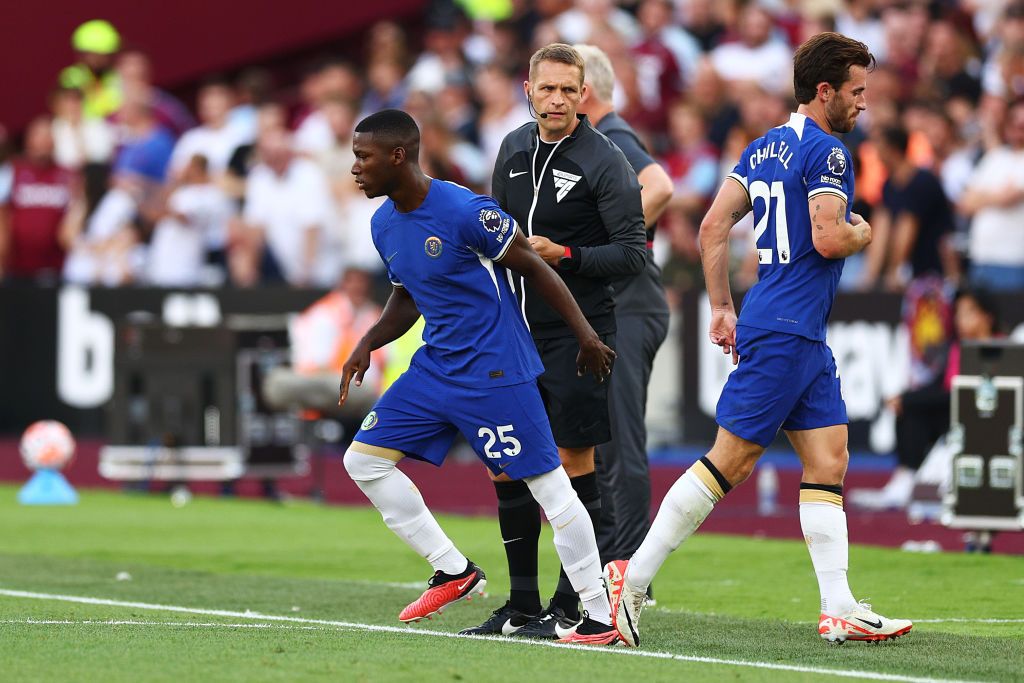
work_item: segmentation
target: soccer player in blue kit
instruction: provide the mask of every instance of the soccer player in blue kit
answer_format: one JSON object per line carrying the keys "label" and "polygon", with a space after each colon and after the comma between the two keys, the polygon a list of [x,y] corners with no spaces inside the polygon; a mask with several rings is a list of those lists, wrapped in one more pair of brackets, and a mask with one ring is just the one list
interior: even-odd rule
{"label": "soccer player in blue kit", "polygon": [[425,321],[424,342],[407,370],[385,393],[364,420],[343,459],[348,473],[383,516],[386,525],[435,568],[426,591],[398,615],[402,622],[415,622],[441,612],[448,604],[484,592],[485,573],[455,547],[426,507],[413,482],[395,466],[405,456],[441,465],[457,432],[462,432],[491,472],[524,480],[552,525],[557,552],[588,614],[561,642],[601,645],[616,643],[592,522],[562,466],[536,381],[544,370],[516,299],[512,271],[524,277],[571,327],[581,347],[576,362],[578,374],[592,373],[602,380],[609,375],[615,354],[603,344],[556,273],[536,254],[514,221],[489,197],[479,196],[458,185],[425,176],[418,163],[419,130],[406,112],[388,109],[368,116],[356,126],[353,141],[355,182],[368,197],[388,196],[371,220],[371,235],[394,288],[380,319],[354,349],[343,369],[339,403],[346,401],[351,380],[361,384],[372,351],[400,337],[423,315]]}
{"label": "soccer player in blue kit", "polygon": [[[871,227],[848,207],[853,199],[854,177],[848,149],[831,133],[848,133],[864,108],[867,72],[875,61],[864,44],[831,31],[811,37],[794,54],[794,85],[798,108],[789,121],[750,143],[725,181],[700,227],[700,242],[712,316],[709,338],[738,364],[724,387],[717,409],[718,435],[713,448],[679,478],[667,494],[648,534],[630,561],[613,561],[606,566],[613,616],[620,638],[631,647],[639,643],[638,622],[649,584],[670,553],[695,531],[723,496],[746,479],[781,427],[804,466],[800,494],[800,522],[818,581],[821,599],[818,635],[831,642],[888,640],[909,632],[911,621],[885,618],[854,598],[848,583],[848,536],[841,488],[848,462],[847,440],[848,420],[835,361],[825,341],[826,326],[845,258],[863,249],[871,242]],[[747,293],[737,321],[728,280],[728,234],[734,224],[753,209],[760,281]]]}

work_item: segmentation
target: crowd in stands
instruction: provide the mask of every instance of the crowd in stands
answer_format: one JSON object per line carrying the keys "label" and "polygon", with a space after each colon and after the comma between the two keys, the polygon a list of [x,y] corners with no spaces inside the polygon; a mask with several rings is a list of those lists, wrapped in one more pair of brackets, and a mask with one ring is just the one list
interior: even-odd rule
{"label": "crowd in stands", "polygon": [[[78,61],[54,77],[49,107],[23,131],[21,150],[0,160],[0,274],[7,280],[59,281],[102,286],[250,286],[261,284],[332,287],[349,268],[380,275],[380,261],[369,239],[368,220],[380,200],[365,199],[350,178],[352,129],[361,116],[391,106],[411,112],[422,129],[421,161],[427,173],[486,193],[497,148],[506,132],[532,119],[522,88],[531,51],[553,41],[595,44],[609,54],[616,69],[615,104],[664,165],[676,185],[673,201],[659,228],[657,252],[670,286],[700,286],[696,230],[713,193],[749,141],[785,121],[793,108],[791,62],[794,48],[813,33],[834,29],[866,43],[879,61],[868,82],[868,109],[845,139],[857,171],[857,210],[874,225],[875,241],[867,252],[849,260],[842,284],[845,289],[903,291],[915,280],[929,276],[1003,291],[1024,289],[1024,3],[1019,0],[519,0],[502,2],[452,0],[431,2],[416,30],[385,20],[368,29],[361,53],[324,57],[285,84],[256,64],[228,77],[212,76],[199,86],[194,102],[182,102],[153,83],[151,63],[143,51],[123,49],[116,28],[102,19],[83,24],[71,37]],[[757,278],[750,216],[735,229],[735,275],[741,289]]]}

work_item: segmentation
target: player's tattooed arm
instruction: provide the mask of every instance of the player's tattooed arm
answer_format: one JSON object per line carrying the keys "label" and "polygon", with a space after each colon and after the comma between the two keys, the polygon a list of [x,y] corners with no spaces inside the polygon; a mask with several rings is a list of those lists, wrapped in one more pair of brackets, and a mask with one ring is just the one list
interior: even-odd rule
{"label": "player's tattooed arm", "polygon": [[735,223],[750,211],[750,202],[745,188],[738,182],[730,178],[724,181],[700,227],[699,241],[706,284],[712,308],[712,322],[708,333],[712,343],[719,345],[725,354],[732,354],[734,363],[739,361],[735,348],[735,332],[736,316],[729,281],[729,234]]}
{"label": "player's tattooed arm", "polygon": [[420,313],[412,297],[403,287],[395,286],[380,317],[356,346],[343,367],[340,389],[339,405],[343,405],[347,399],[350,382],[354,379],[356,386],[360,386],[370,363],[371,352],[401,337],[413,326],[420,317]]}
{"label": "player's tattooed arm", "polygon": [[871,227],[859,214],[851,213],[851,221],[846,221],[847,201],[838,195],[829,193],[821,193],[809,199],[808,208],[813,227],[811,239],[817,252],[824,257],[831,259],[845,258],[862,250],[871,242]]}
{"label": "player's tattooed arm", "polygon": [[524,277],[528,287],[535,289],[540,295],[565,321],[573,331],[580,345],[580,351],[576,361],[578,374],[592,373],[600,382],[610,373],[616,353],[604,344],[586,319],[572,295],[561,278],[533,249],[522,232],[517,230],[513,242],[500,260],[501,264]]}

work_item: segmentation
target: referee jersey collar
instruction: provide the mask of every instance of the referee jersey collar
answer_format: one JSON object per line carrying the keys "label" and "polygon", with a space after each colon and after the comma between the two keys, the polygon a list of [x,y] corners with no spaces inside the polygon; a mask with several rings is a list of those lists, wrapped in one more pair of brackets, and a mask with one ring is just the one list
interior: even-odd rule
{"label": "referee jersey collar", "polygon": [[[578,123],[573,132],[561,140],[572,141],[578,137],[584,128],[593,130],[593,128],[587,116],[588,115],[577,113],[576,115]],[[534,140],[538,144],[540,140],[539,131],[539,124],[536,124]],[[548,144],[556,144],[554,143],[545,143]]]}

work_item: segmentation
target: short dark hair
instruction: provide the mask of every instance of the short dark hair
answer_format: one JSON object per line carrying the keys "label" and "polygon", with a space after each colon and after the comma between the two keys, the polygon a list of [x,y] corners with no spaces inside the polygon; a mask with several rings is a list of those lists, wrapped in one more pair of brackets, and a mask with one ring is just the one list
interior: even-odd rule
{"label": "short dark hair", "polygon": [[890,125],[884,127],[880,132],[881,140],[888,146],[897,151],[902,155],[906,155],[908,149],[909,137],[907,130],[902,125]]}
{"label": "short dark hair", "polygon": [[420,139],[419,129],[413,118],[406,112],[395,109],[385,109],[370,115],[361,120],[354,129],[354,133],[367,133],[373,135],[375,141],[382,145],[391,149],[402,147],[406,150],[407,157],[416,160]]}
{"label": "short dark hair", "polygon": [[992,330],[994,334],[999,334],[1002,330],[1002,324],[999,304],[992,291],[984,287],[978,286],[965,286],[957,291],[954,298],[954,303],[964,298],[968,298],[974,301],[980,310],[991,318],[992,325]]}
{"label": "short dark hair", "polygon": [[812,101],[816,95],[818,83],[827,82],[837,91],[849,78],[850,68],[855,65],[870,69],[874,67],[875,59],[864,43],[834,32],[823,32],[812,37],[799,47],[794,56],[794,94],[798,103],[806,104]]}

